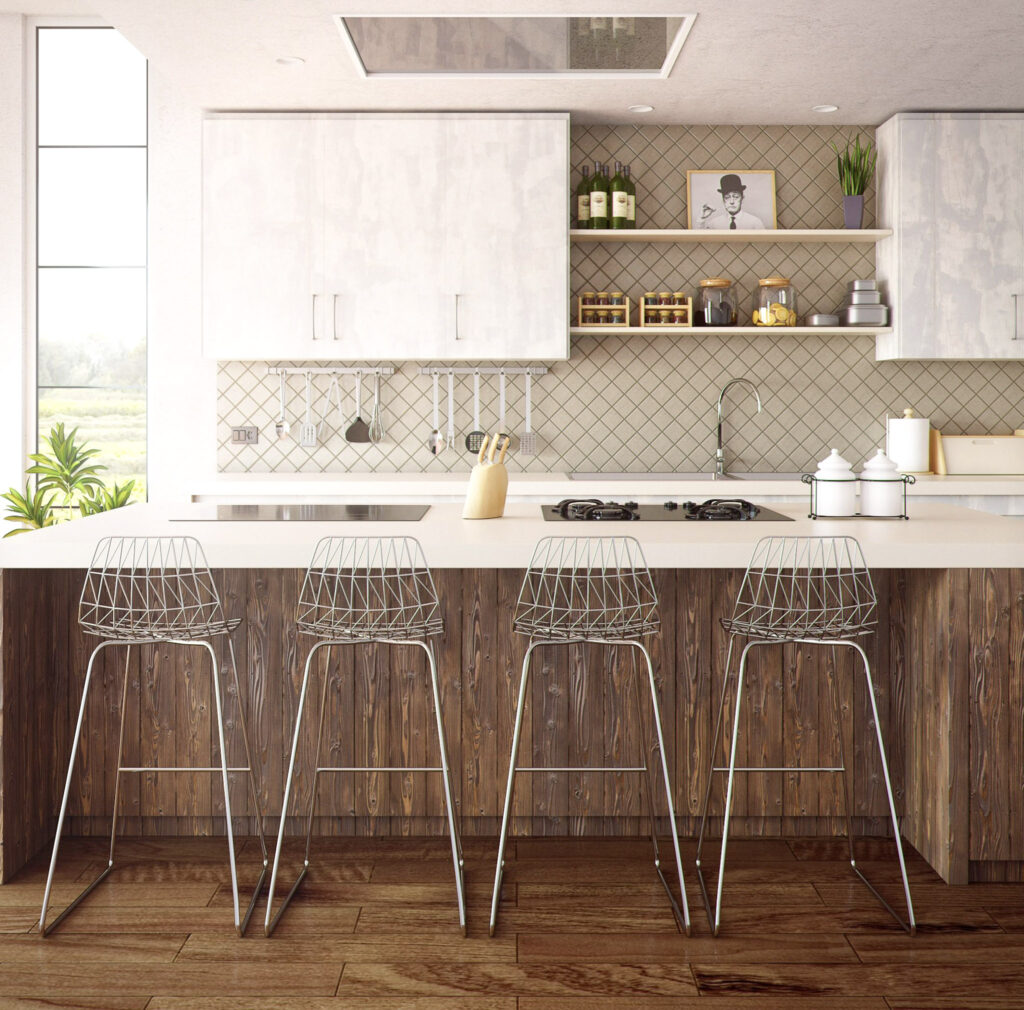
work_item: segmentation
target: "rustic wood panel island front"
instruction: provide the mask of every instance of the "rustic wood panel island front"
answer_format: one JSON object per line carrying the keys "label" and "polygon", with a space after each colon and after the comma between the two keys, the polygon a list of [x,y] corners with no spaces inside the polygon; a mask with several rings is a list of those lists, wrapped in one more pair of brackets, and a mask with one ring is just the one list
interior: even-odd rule
{"label": "rustic wood panel island front", "polygon": [[[809,522],[797,506],[780,506],[798,519],[783,530],[752,523],[705,526],[613,524],[600,532],[638,536],[646,551],[660,599],[661,632],[651,640],[681,834],[695,835],[712,757],[710,750],[728,643],[718,619],[730,613],[749,549],[760,534],[854,535],[864,546],[879,598],[878,631],[867,640],[903,835],[949,883],[1024,878],[1024,529],[1011,521],[949,506],[920,505],[910,523]],[[242,696],[225,686],[229,759],[244,765],[236,713],[246,712],[268,830],[276,831],[303,664],[314,640],[296,633],[293,618],[305,558],[320,535],[418,535],[434,572],[447,630],[438,641],[442,701],[462,830],[467,834],[497,836],[525,638],[512,632],[512,616],[524,565],[537,538],[566,530],[541,523],[535,506],[522,505],[497,522],[463,523],[455,506],[434,506],[423,523],[358,524],[177,522],[174,511],[147,505],[7,541],[2,551],[2,679],[0,683],[0,879],[6,881],[51,841],[89,652],[97,641],[77,627],[78,596],[93,544],[104,534],[194,535],[205,544],[229,616],[243,619],[233,636]],[[864,685],[851,650],[839,650],[834,680],[829,649],[789,645],[754,651],[748,671],[739,762],[747,765],[838,764],[831,715],[834,689],[844,716],[855,828],[868,835],[888,834],[887,810]],[[545,648],[532,683],[521,754],[537,765],[632,764],[641,748],[631,685],[633,651],[574,646]],[[345,646],[319,665],[329,691],[323,760],[328,765],[434,764],[422,650]],[[219,761],[209,695],[209,661],[201,651],[141,645],[128,652],[126,764],[209,765]],[[644,834],[647,828],[636,774],[548,774],[519,779],[512,830],[523,835]],[[441,782],[423,773],[344,774],[321,788],[315,830],[320,835],[444,834]],[[839,777],[790,772],[740,777],[732,831],[750,836],[843,834],[845,826]],[[83,749],[67,829],[76,834],[109,833],[126,648],[101,652],[83,731]],[[122,832],[139,835],[204,835],[224,832],[219,786],[213,775],[147,774],[124,777],[121,793]],[[310,718],[300,750],[295,798],[289,814],[297,834],[309,794],[316,720]],[[253,824],[243,776],[234,776],[232,801],[241,833]],[[229,654],[224,638],[215,642],[227,686]],[[716,785],[711,811],[722,812],[722,790]],[[725,763],[724,741],[714,763]]]}

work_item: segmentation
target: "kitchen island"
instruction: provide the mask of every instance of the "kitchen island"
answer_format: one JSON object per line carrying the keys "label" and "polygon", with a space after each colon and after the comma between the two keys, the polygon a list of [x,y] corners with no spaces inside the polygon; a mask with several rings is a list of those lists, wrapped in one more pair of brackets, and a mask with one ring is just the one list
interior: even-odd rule
{"label": "kitchen island", "polygon": [[[681,832],[694,834],[708,772],[714,713],[722,683],[726,639],[717,620],[728,613],[754,541],[765,535],[853,535],[861,541],[879,595],[879,627],[867,643],[904,835],[948,882],[1024,879],[1024,527],[1018,521],[951,506],[914,501],[911,520],[808,520],[805,505],[772,504],[796,521],[783,523],[604,523],[600,534],[637,536],[654,571],[663,627],[652,643]],[[416,536],[434,570],[447,630],[439,642],[442,699],[462,827],[467,834],[497,835],[524,639],[511,631],[512,612],[524,568],[539,537],[593,534],[592,527],[542,522],[538,505],[512,504],[501,521],[463,521],[458,505],[436,505],[415,523],[213,522],[216,505],[135,506],[5,541],[0,547],[3,653],[0,674],[0,880],[9,880],[52,836],[88,653],[96,642],[76,625],[77,595],[96,540],[105,535],[194,535],[204,544],[229,616],[245,619],[234,637],[242,695],[226,697],[230,758],[241,756],[233,716],[241,705],[247,714],[268,828],[275,831],[299,685],[310,642],[292,624],[296,598],[313,543],[324,535]],[[534,683],[522,744],[537,764],[631,763],[640,745],[629,688],[629,657],[586,646],[545,649]],[[407,648],[338,648],[326,668],[330,689],[327,740],[333,764],[429,764],[429,710],[415,679],[424,675],[422,656]],[[740,759],[741,763],[831,765],[837,749],[828,727],[830,650],[788,645],[754,653]],[[129,655],[127,764],[215,764],[207,665],[191,650],[137,645]],[[538,834],[641,834],[646,830],[636,775],[591,773],[536,776],[518,787],[513,831]],[[320,834],[423,834],[444,832],[440,783],[420,773],[341,776],[322,792],[315,831]],[[836,778],[788,773],[750,776],[736,794],[734,831],[751,836],[841,834],[845,825]],[[84,726],[82,770],[73,789],[68,828],[78,835],[109,832],[125,650],[102,652]],[[141,835],[208,834],[223,831],[212,775],[133,775],[122,790],[123,831]],[[885,797],[868,731],[868,703],[850,657],[840,650],[836,688],[843,711],[854,713],[846,742],[856,827],[867,835],[887,833]],[[294,814],[308,798],[313,739],[302,741]],[[242,780],[231,796],[241,832],[253,826]]]}

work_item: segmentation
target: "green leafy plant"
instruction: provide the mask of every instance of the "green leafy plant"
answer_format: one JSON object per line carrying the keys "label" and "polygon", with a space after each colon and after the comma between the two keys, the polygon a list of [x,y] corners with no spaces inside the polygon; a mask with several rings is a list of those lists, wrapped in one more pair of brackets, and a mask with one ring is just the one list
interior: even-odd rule
{"label": "green leafy plant", "polygon": [[859,133],[852,143],[848,141],[845,150],[841,151],[834,142],[831,145],[837,157],[837,170],[843,196],[852,196],[863,195],[873,176],[877,158],[877,150],[872,141],[868,140],[862,147]]}
{"label": "green leafy plant", "polygon": [[38,486],[41,491],[53,490],[63,495],[65,508],[70,513],[75,495],[88,496],[104,485],[99,475],[106,467],[89,462],[101,451],[76,442],[77,428],[66,434],[63,422],[58,422],[51,430],[46,440],[51,452],[30,454],[29,458],[36,464],[26,470],[27,474],[39,476]]}
{"label": "green leafy plant", "polygon": [[79,508],[82,516],[91,515],[119,508],[129,504],[135,485],[135,480],[129,480],[126,484],[122,485],[115,483],[111,490],[101,486],[95,494],[84,497],[79,501]]}
{"label": "green leafy plant", "polygon": [[100,476],[108,468],[93,461],[100,451],[76,440],[78,428],[66,433],[64,423],[54,425],[45,441],[49,451],[31,454],[29,458],[35,464],[26,469],[26,474],[38,478],[36,492],[31,490],[31,481],[26,482],[24,494],[17,488],[11,488],[0,496],[9,503],[5,520],[19,524],[19,528],[8,532],[6,536],[51,526],[60,521],[72,519],[77,514],[87,516],[129,505],[135,486],[135,480],[108,488]]}
{"label": "green leafy plant", "polygon": [[53,494],[39,488],[33,493],[27,480],[24,493],[15,488],[11,488],[0,496],[9,502],[8,513],[5,517],[6,521],[20,524],[20,528],[12,529],[5,534],[4,538],[53,525],[57,520],[52,508]]}

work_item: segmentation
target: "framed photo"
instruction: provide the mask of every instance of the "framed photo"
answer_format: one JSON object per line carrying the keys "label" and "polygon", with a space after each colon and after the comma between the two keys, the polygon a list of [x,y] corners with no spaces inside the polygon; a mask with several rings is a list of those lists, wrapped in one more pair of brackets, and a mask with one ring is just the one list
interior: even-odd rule
{"label": "framed photo", "polygon": [[689,229],[723,230],[773,229],[777,227],[776,212],[775,172],[771,170],[725,170],[687,171],[687,225]]}

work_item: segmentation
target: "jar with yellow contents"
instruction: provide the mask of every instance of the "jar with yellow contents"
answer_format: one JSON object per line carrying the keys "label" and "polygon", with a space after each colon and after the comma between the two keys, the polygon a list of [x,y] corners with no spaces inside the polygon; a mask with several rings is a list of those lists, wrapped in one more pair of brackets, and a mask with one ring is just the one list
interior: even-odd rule
{"label": "jar with yellow contents", "polygon": [[752,324],[760,326],[797,326],[796,295],[795,290],[789,278],[781,277],[760,278],[753,298]]}

